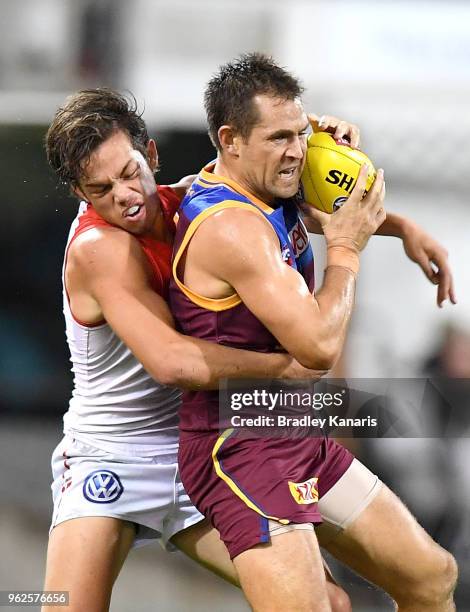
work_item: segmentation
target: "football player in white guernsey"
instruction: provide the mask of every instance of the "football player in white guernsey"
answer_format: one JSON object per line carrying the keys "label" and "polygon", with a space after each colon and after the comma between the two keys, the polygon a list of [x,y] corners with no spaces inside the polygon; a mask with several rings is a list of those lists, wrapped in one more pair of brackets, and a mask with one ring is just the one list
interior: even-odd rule
{"label": "football player in white guernsey", "polygon": [[[170,549],[174,546],[226,579],[238,585],[236,573],[219,535],[191,504],[179,479],[177,464],[178,433],[177,414],[181,387],[188,389],[216,388],[220,378],[243,377],[313,378],[321,374],[304,368],[287,354],[266,354],[237,350],[183,336],[174,330],[172,317],[164,298],[169,279],[173,215],[191,180],[191,176],[170,188],[156,185],[153,173],[158,166],[157,149],[134,105],[113,90],[84,90],[70,97],[57,112],[45,138],[48,161],[58,175],[82,201],[70,231],[63,265],[63,306],[75,385],[69,407],[64,417],[64,437],[52,455],[54,509],[48,548],[45,589],[70,591],[68,610],[94,612],[108,611],[113,584],[131,547],[157,539]],[[349,598],[332,580],[328,583],[332,607],[337,612],[350,610]]]}
{"label": "football player in white guernsey", "polygon": [[[322,373],[305,369],[287,354],[266,354],[232,349],[181,335],[174,330],[173,319],[164,298],[168,281],[174,210],[191,183],[191,176],[168,188],[156,185],[153,173],[158,167],[157,151],[134,104],[110,89],[78,91],[57,112],[45,138],[48,161],[62,182],[67,183],[82,202],[69,234],[63,270],[65,330],[71,354],[74,387],[69,407],[64,417],[64,437],[55,450],[52,458],[54,508],[48,550],[45,589],[70,591],[68,610],[94,612],[108,611],[113,584],[131,547],[156,539],[169,548],[175,547],[238,586],[238,578],[218,534],[191,504],[179,480],[176,458],[178,442],[177,417],[180,393],[177,389],[217,388],[219,378],[241,377],[315,378]],[[425,234],[411,228],[404,244],[409,256],[429,274],[430,260],[438,264],[440,294],[454,291],[445,251]],[[318,129],[327,129],[357,145],[360,137],[356,127],[327,116],[320,127],[315,116],[312,122]],[[330,579],[327,586],[331,609],[337,612],[351,610],[348,596]]]}

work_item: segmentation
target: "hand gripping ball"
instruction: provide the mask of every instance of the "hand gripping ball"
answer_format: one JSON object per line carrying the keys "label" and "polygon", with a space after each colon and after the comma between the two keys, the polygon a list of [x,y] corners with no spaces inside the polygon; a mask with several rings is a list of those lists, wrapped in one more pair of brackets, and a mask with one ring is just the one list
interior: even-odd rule
{"label": "hand gripping ball", "polygon": [[370,159],[364,153],[359,150],[351,148],[348,142],[344,140],[336,140],[329,134],[325,132],[317,132],[310,135],[307,142],[306,160],[301,179],[305,201],[322,211],[329,213],[333,213],[348,199],[355,185],[361,166],[367,163],[369,170],[366,185],[365,194],[369,190],[376,176],[376,171]]}

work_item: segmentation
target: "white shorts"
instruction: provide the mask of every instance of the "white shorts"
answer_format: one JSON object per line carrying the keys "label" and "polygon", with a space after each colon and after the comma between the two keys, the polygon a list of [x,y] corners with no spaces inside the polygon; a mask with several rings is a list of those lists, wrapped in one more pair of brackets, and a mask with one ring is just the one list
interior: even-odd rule
{"label": "white shorts", "polygon": [[53,452],[52,461],[53,482],[51,486],[54,506],[51,530],[58,524],[73,518],[96,516],[111,517],[134,523],[136,527],[135,547],[146,543],[153,539],[159,539],[167,549],[174,550],[169,540],[176,533],[200,521],[204,518],[191,503],[179,478],[176,454],[154,456],[145,458],[113,454],[65,436]]}

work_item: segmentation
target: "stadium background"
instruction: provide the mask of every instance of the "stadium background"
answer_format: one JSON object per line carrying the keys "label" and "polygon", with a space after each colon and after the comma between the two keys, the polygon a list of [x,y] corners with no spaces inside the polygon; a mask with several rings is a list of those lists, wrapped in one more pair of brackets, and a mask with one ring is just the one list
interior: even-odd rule
{"label": "stadium background", "polygon": [[[0,140],[2,221],[0,231],[2,301],[0,313],[0,589],[41,589],[50,509],[49,455],[61,435],[61,414],[66,410],[71,381],[61,313],[60,268],[67,229],[75,209],[75,201],[57,186],[45,163],[42,141],[48,122],[67,94],[82,87],[105,85],[135,92],[152,134],[156,137],[162,161],[161,183],[198,170],[214,154],[205,132],[201,100],[205,82],[219,64],[247,50],[267,51],[304,80],[306,107],[318,113],[336,114],[362,126],[363,147],[377,164],[386,168],[388,209],[411,216],[449,248],[460,304],[436,309],[434,291],[414,264],[408,262],[397,239],[373,238],[364,255],[352,328],[341,371],[349,377],[416,377],[430,372],[449,378],[470,378],[470,286],[468,281],[470,214],[468,191],[470,148],[470,71],[469,4],[461,0],[355,1],[252,0],[245,3],[229,0],[133,0],[2,0],[0,20]],[[470,446],[465,436],[460,441],[440,439],[361,441],[357,452],[395,488],[434,536],[456,555],[461,569],[458,610],[470,610]],[[240,594],[177,555],[165,555],[155,544],[131,555],[118,581],[111,608],[115,611],[247,610]],[[339,571],[358,611],[390,610],[387,600],[355,577]],[[320,268],[323,260],[321,240],[314,239]],[[465,395],[459,405],[465,412],[470,396]]]}

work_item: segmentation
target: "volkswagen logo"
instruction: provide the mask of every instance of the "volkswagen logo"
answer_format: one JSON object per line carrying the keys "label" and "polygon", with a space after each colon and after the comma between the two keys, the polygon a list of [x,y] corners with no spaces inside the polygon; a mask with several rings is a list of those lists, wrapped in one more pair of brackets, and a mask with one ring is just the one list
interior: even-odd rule
{"label": "volkswagen logo", "polygon": [[123,487],[119,478],[114,472],[107,470],[96,470],[88,475],[83,486],[83,493],[85,498],[89,501],[95,503],[111,503],[119,499],[123,491]]}

